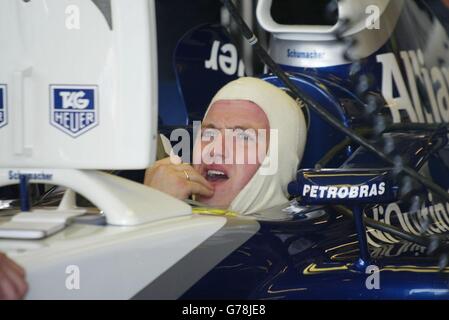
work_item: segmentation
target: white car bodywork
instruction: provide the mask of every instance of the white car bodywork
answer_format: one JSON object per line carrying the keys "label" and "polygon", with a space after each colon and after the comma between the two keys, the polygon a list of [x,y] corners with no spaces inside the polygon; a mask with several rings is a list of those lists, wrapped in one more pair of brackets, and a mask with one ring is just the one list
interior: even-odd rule
{"label": "white car bodywork", "polygon": [[206,216],[188,216],[184,217],[168,219],[133,227],[101,226],[73,224],[61,232],[49,238],[37,241],[21,240],[0,240],[0,249],[25,268],[30,289],[26,297],[28,299],[130,299],[159,276],[223,227],[227,218]]}

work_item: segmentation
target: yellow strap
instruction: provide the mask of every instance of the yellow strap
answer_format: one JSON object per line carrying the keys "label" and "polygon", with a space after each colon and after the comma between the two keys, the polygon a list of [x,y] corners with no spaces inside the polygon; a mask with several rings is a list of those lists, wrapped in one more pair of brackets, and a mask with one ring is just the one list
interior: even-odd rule
{"label": "yellow strap", "polygon": [[203,207],[193,207],[192,209],[192,213],[195,214],[209,215],[224,216],[230,216],[234,217],[238,216],[238,213],[226,209],[222,209]]}

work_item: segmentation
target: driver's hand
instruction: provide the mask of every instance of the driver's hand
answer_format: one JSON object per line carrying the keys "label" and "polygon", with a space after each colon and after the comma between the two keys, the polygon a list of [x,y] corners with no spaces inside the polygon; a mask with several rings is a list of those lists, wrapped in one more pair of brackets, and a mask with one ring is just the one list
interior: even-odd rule
{"label": "driver's hand", "polygon": [[[151,167],[146,170],[145,175],[144,184],[182,200],[186,199],[193,194],[207,197],[211,197],[214,193],[212,185],[190,165],[185,163],[177,164],[172,163],[169,157],[158,161]],[[189,178],[188,180],[185,172],[187,172]]]}
{"label": "driver's hand", "polygon": [[6,300],[22,299],[25,295],[28,289],[27,283],[25,279],[25,273],[24,269],[11,260],[4,254],[0,252],[0,300]]}

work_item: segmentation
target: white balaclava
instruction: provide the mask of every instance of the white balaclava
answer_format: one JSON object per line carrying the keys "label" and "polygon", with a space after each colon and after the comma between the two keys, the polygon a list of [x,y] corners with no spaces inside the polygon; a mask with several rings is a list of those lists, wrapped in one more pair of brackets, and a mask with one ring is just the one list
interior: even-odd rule
{"label": "white balaclava", "polygon": [[[288,183],[295,179],[298,166],[302,158],[306,142],[307,129],[305,119],[300,107],[287,93],[267,82],[257,78],[243,77],[229,83],[220,90],[213,98],[206,112],[205,118],[213,103],[220,100],[246,100],[257,104],[265,113],[268,119],[270,128],[278,131],[278,139],[271,133],[270,138],[270,143],[267,154],[261,166],[247,184],[239,193],[229,206],[230,210],[243,214],[249,214],[288,202],[288,194],[287,189]],[[269,174],[272,168],[276,168],[273,161],[277,161],[277,170]],[[274,154],[276,150],[276,142],[278,153]]]}

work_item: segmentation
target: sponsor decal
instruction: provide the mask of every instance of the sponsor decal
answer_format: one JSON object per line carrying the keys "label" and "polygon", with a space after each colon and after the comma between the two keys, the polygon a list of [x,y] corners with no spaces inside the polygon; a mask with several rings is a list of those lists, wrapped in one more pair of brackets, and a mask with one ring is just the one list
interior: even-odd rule
{"label": "sponsor decal", "polygon": [[238,59],[238,53],[237,49],[234,44],[230,43],[225,43],[223,44],[219,41],[214,41],[211,50],[209,59],[205,61],[204,66],[207,70],[208,69],[215,71],[220,71],[229,76],[237,75],[239,77],[243,77],[245,74],[245,69],[243,61]]}
{"label": "sponsor decal", "polygon": [[6,125],[7,123],[7,86],[5,85],[0,85],[0,128]]}
{"label": "sponsor decal", "polygon": [[388,257],[409,256],[414,257],[426,254],[426,247],[420,245],[412,242],[406,242],[398,240],[398,243],[392,244],[388,244],[382,243],[382,245],[373,247],[371,249],[371,256],[374,258]]}
{"label": "sponsor decal", "polygon": [[[416,235],[422,235],[424,232],[431,235],[446,233],[449,231],[449,202],[433,201],[433,196],[431,192],[427,193],[428,201],[424,202],[421,207],[412,209],[403,207],[397,202],[376,206],[367,211],[367,215],[375,220],[391,225],[393,225],[410,233]],[[379,240],[385,243],[396,243],[401,240],[394,236],[379,230],[373,229],[368,238],[371,244],[377,244]]]}
{"label": "sponsor decal", "polygon": [[370,185],[366,184],[359,185],[355,186],[320,186],[316,185],[304,184],[302,194],[303,197],[307,197],[317,199],[352,199],[367,198],[379,196],[385,194],[385,182],[378,183],[374,183]]}
{"label": "sponsor decal", "polygon": [[297,51],[294,49],[287,49],[287,57],[290,58],[309,59],[323,59],[325,55],[325,53],[324,52],[310,51]]}
{"label": "sponsor decal", "polygon": [[51,174],[43,172],[24,172],[9,170],[8,173],[8,179],[11,180],[19,180],[21,175],[22,176],[26,176],[31,180],[36,180],[51,181],[53,178],[53,174]]}
{"label": "sponsor decal", "polygon": [[448,90],[449,80],[449,69],[445,67],[440,67],[434,66],[429,69],[424,64],[424,57],[421,50],[400,51],[403,70],[405,70],[405,78],[403,77],[399,63],[393,53],[387,53],[376,56],[377,62],[382,63],[382,93],[391,112],[394,122],[409,121],[415,123],[449,123],[449,94]]}
{"label": "sponsor decal", "polygon": [[77,137],[85,133],[96,126],[98,123],[98,90],[97,86],[57,85],[51,85],[50,90],[51,105],[50,112],[51,124],[57,128],[73,137]]}

